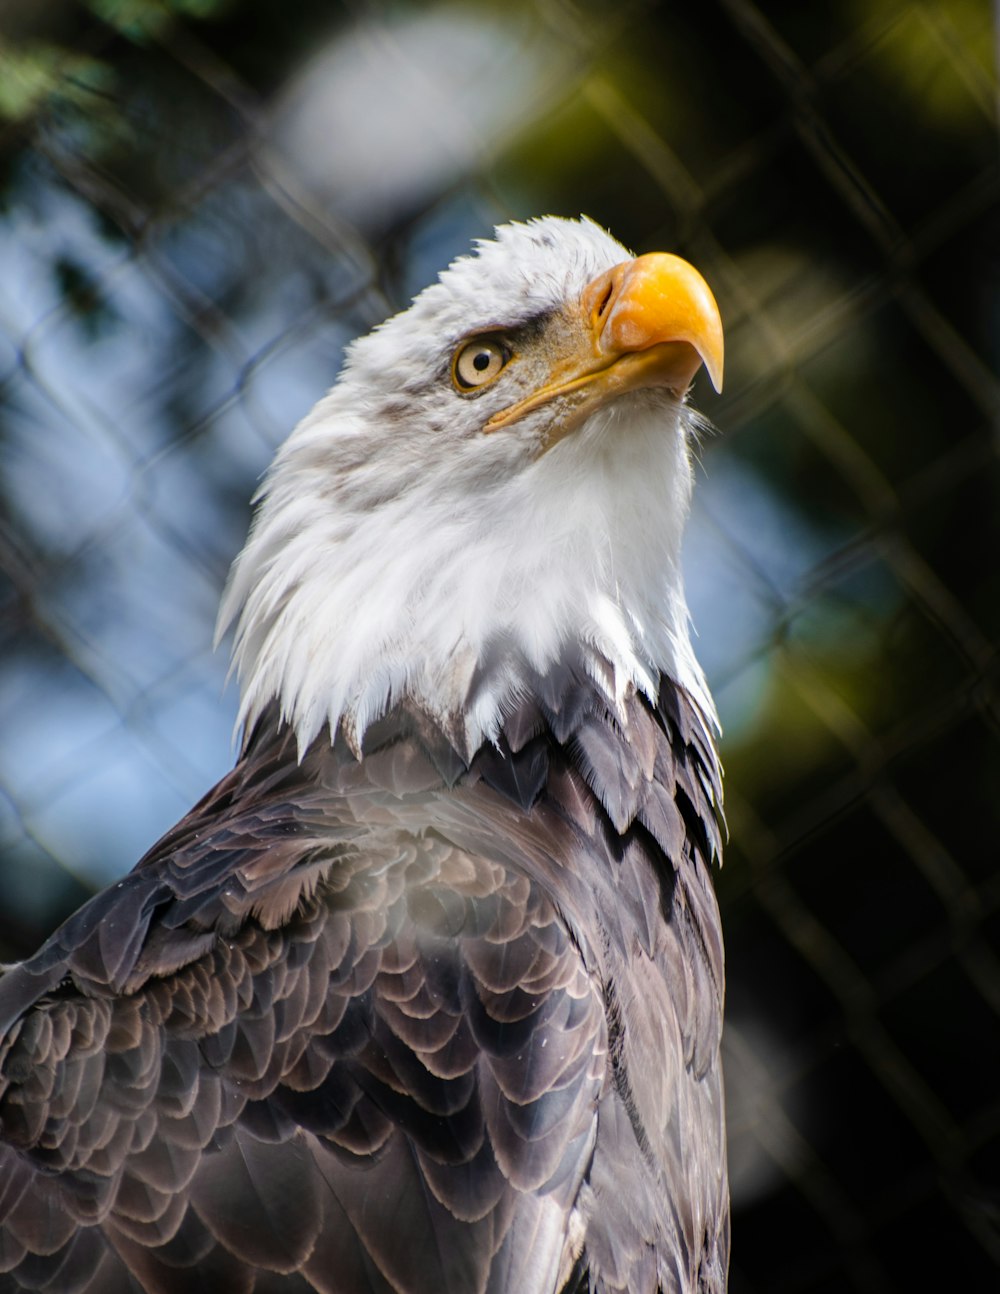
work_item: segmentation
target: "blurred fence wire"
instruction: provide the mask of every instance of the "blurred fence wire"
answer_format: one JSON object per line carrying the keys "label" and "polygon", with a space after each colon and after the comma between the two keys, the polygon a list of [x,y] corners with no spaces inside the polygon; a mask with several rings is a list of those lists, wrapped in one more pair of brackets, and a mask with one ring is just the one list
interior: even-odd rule
{"label": "blurred fence wire", "polygon": [[722,711],[731,845],[719,883],[729,946],[728,1066],[736,1292],[992,1289],[1000,1272],[1000,789],[998,413],[1000,409],[1000,178],[993,17],[981,0],[825,0],[818,4],[709,0],[703,5],[531,0],[506,5],[305,1],[293,9],[256,0],[0,0],[0,959],[27,954],[85,894],[123,872],[229,766],[235,698],[211,644],[216,599],[247,527],[249,498],[275,447],[335,377],[344,343],[399,306],[495,222],[549,212],[590,214],[638,250],[679,249],[714,285],[727,325],[727,393],[696,399],[723,434],[705,439],[686,575],[701,651]]}

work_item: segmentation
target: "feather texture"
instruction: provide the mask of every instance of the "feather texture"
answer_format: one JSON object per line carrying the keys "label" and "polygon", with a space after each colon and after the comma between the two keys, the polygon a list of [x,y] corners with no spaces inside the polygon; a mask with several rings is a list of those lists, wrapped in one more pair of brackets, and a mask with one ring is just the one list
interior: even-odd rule
{"label": "feather texture", "polygon": [[[0,980],[11,1024],[0,1053],[0,1290],[55,1289],[74,1289],[412,1291],[552,1291],[576,1269],[598,1290],[720,1290],[727,1230],[718,1056],[723,971],[708,866],[718,845],[718,765],[705,761],[704,721],[680,693],[658,709],[632,693],[621,723],[598,688],[569,674],[556,711],[577,716],[562,741],[536,710],[529,742],[482,747],[452,785],[440,773],[446,739],[404,706],[370,731],[360,763],[342,739],[317,741],[299,764],[292,734],[268,711],[235,769],[129,876],[74,916],[32,961]],[[655,765],[685,770],[693,801],[701,832],[678,844]],[[526,717],[508,720],[515,742]]]}

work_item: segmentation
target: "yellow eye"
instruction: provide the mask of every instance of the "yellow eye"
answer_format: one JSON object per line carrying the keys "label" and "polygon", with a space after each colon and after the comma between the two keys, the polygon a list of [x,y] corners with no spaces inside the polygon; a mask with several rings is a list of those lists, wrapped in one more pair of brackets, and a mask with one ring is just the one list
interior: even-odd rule
{"label": "yellow eye", "polygon": [[468,390],[485,385],[494,379],[506,365],[509,355],[505,348],[495,339],[481,338],[465,344],[456,352],[452,367],[453,380],[460,390]]}

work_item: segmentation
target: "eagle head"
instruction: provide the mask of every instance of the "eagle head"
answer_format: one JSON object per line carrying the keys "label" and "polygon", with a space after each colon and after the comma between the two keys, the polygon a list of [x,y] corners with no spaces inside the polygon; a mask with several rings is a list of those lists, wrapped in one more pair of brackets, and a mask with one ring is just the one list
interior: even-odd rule
{"label": "eagle head", "polygon": [[264,480],[248,541],[233,568],[219,618],[219,635],[235,620],[234,663],[242,683],[241,720],[249,730],[268,703],[276,700],[303,753],[325,726],[360,750],[366,726],[404,699],[459,736],[468,753],[495,737],[505,713],[531,683],[568,661],[594,675],[615,707],[630,688],[654,696],[664,673],[689,691],[711,722],[715,713],[691,647],[680,565],[681,538],[692,486],[691,447],[699,421],[684,399],[702,364],[718,389],[724,349],[718,308],[701,274],[683,260],[665,253],[634,257],[592,221],[549,217],[502,227],[472,255],[459,258],[404,311],[352,344],[337,383],[290,435]]}

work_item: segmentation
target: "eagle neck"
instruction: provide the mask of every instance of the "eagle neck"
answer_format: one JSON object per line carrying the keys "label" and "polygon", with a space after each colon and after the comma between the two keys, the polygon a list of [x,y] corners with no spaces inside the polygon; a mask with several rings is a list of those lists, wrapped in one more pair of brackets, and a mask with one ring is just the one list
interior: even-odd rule
{"label": "eagle neck", "polygon": [[[357,467],[331,472],[329,411],[297,431],[282,452],[265,487],[250,538],[233,571],[219,623],[239,619],[233,657],[242,685],[241,720],[248,729],[273,699],[297,734],[300,755],[325,727],[359,751],[368,725],[406,699],[454,734],[466,756],[493,739],[536,679],[566,666],[581,669],[619,712],[628,693],[638,691],[655,701],[660,675],[674,679],[713,720],[712,702],[692,649],[680,565],[681,539],[691,491],[690,434],[685,412],[642,400],[622,400],[526,466],[506,461],[502,471],[486,471],[497,437],[455,447],[455,456],[475,455],[475,470],[423,474],[376,500],[361,491]],[[513,459],[519,449],[512,440],[496,451]]]}

